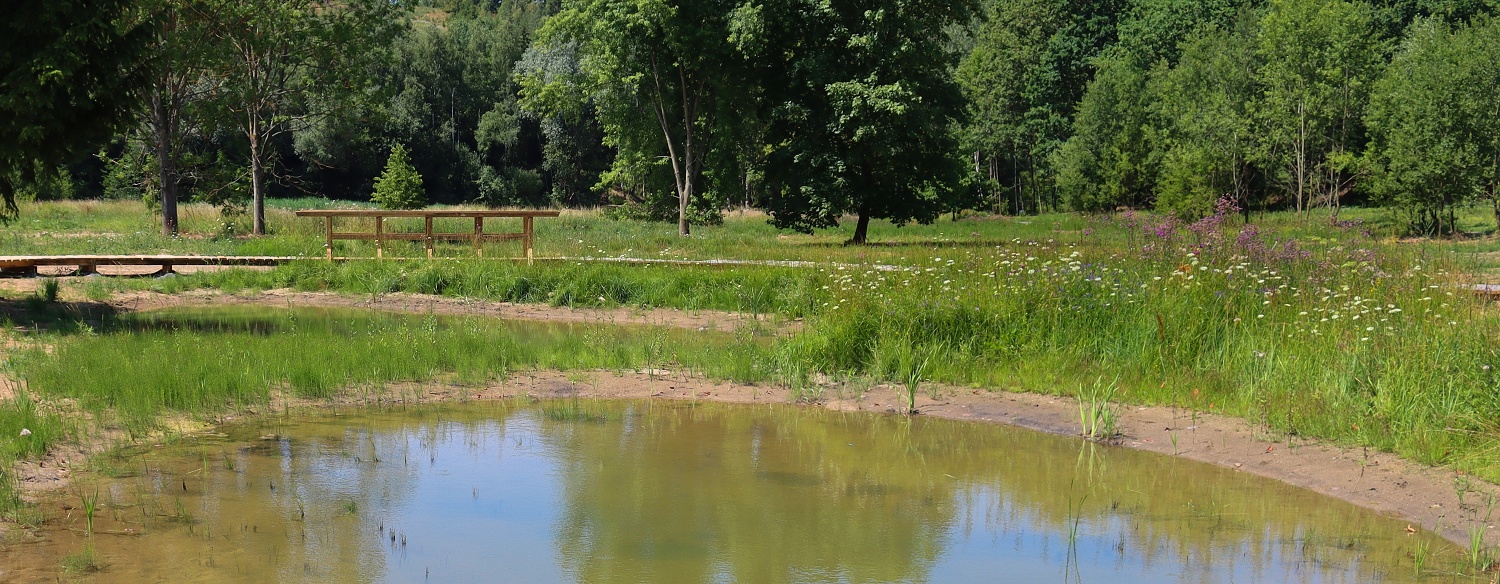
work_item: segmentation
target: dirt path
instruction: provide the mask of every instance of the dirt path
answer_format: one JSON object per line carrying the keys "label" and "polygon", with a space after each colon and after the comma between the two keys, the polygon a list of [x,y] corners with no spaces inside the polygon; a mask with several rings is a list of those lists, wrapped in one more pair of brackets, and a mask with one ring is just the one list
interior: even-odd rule
{"label": "dirt path", "polygon": [[[1118,406],[1120,445],[1200,461],[1276,479],[1404,519],[1464,545],[1471,526],[1481,525],[1489,545],[1500,545],[1500,531],[1484,520],[1487,493],[1500,493],[1496,486],[1452,471],[1427,467],[1388,454],[1273,436],[1241,419],[1163,407]],[[175,295],[136,293],[118,295],[109,303],[119,310],[144,310],[171,306],[236,305],[356,307],[378,310],[486,315],[514,319],[670,326],[702,330],[732,330],[741,326],[770,326],[782,331],[795,330],[801,322],[778,322],[746,315],[707,311],[612,309],[579,309],[466,300],[433,296],[393,294],[373,298],[279,290],[244,295],[198,292]],[[788,403],[794,395],[785,388],[717,382],[664,371],[618,374],[598,371],[521,373],[504,382],[482,387],[423,384],[392,385],[379,393],[352,391],[339,400],[341,405],[391,401],[424,402],[511,398],[519,396],[707,400],[734,403]],[[1078,403],[1070,398],[939,386],[925,391],[916,402],[921,414],[984,423],[1003,423],[1056,434],[1074,435],[1080,431]],[[832,385],[825,388],[821,408],[899,414],[903,398],[890,387],[880,385],[856,395]],[[44,461],[22,464],[23,483],[30,489],[59,488],[67,483],[70,467],[82,460],[90,449],[74,446]],[[322,407],[312,403],[291,403],[289,407]],[[1459,484],[1468,491],[1461,501]]]}

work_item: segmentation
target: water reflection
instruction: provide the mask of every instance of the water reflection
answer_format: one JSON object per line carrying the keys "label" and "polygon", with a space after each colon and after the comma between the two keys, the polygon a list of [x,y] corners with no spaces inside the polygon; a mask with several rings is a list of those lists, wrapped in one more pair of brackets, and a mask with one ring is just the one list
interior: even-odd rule
{"label": "water reflection", "polygon": [[[95,545],[109,568],[89,578],[97,581],[468,582],[1407,582],[1415,579],[1410,553],[1426,534],[1405,536],[1403,523],[1257,477],[1141,452],[1092,447],[1073,440],[1002,427],[779,407],[631,402],[560,401],[537,404],[489,403],[297,420],[230,428],[225,436],[156,449],[119,463],[127,477],[101,482],[110,506],[96,524]],[[55,529],[40,543],[9,544],[0,555],[0,581],[55,581],[63,556],[85,545],[81,532]],[[1458,553],[1441,541],[1432,547],[1430,569]],[[1434,581],[1463,580],[1449,572]]]}

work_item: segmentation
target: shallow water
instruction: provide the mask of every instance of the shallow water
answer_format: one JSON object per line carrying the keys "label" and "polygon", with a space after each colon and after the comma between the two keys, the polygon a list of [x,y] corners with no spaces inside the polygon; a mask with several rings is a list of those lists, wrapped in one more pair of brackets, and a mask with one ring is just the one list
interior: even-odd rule
{"label": "shallow water", "polygon": [[[491,402],[314,416],[225,427],[223,434],[150,448],[104,461],[106,474],[78,480],[73,492],[47,504],[59,520],[33,541],[6,544],[0,552],[0,581],[56,582],[65,556],[89,546],[81,500],[97,488],[101,500],[91,541],[104,571],[77,576],[86,581],[241,582],[1359,582],[1467,581],[1448,572],[1459,551],[1431,534],[1406,535],[1404,523],[1273,481],[1189,461],[1000,426],[835,412],[793,406],[581,401]],[[1426,565],[1435,576],[1416,578],[1412,558],[1420,542],[1432,542]]]}

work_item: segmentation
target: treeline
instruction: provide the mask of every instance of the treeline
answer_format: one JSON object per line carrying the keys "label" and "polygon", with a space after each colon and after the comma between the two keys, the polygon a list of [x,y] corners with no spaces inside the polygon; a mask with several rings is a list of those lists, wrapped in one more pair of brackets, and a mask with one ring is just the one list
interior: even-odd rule
{"label": "treeline", "polygon": [[[306,194],[364,201],[394,149],[405,150],[431,201],[509,206],[599,206],[630,216],[677,221],[682,234],[734,205],[766,209],[779,227],[807,230],[857,215],[854,241],[862,241],[870,218],[923,222],[967,208],[1007,213],[1152,207],[1193,219],[1227,198],[1249,210],[1337,208],[1346,204],[1393,205],[1421,232],[1451,232],[1457,208],[1487,200],[1500,213],[1500,0],[880,0],[817,2],[802,0],[438,0],[410,3],[375,0],[116,0],[100,2],[26,0],[2,45],[0,111],[21,117],[0,131],[13,145],[0,148],[0,187],[9,198],[131,197],[160,206],[164,231],[174,233],[177,201],[206,201],[249,213],[254,231],[262,231],[264,197]],[[46,103],[83,103],[81,96],[128,113],[125,117],[49,111]],[[84,131],[90,120],[108,122],[112,132]]]}
{"label": "treeline", "polygon": [[1352,203],[1398,206],[1420,232],[1452,231],[1455,207],[1488,199],[1500,217],[1500,23],[1492,17],[1500,3],[1484,0],[1270,0],[1121,0],[1075,1],[1031,0],[994,3],[974,36],[973,49],[958,70],[973,114],[963,136],[988,181],[994,205],[1016,212],[1034,209],[1100,210],[1152,206],[1187,217],[1203,216],[1225,195],[1246,210],[1332,208]]}

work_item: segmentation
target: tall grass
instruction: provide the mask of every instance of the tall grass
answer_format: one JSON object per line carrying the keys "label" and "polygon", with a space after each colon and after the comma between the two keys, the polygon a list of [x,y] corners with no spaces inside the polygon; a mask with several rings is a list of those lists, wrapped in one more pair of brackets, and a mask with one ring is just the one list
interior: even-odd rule
{"label": "tall grass", "polygon": [[158,314],[126,319],[97,334],[73,338],[49,352],[37,350],[15,357],[28,387],[42,396],[74,398],[84,410],[117,417],[128,430],[147,431],[165,410],[193,413],[220,411],[227,407],[268,404],[277,390],[302,398],[325,399],[346,388],[406,381],[448,380],[471,384],[504,379],[518,372],[537,369],[592,369],[627,370],[666,365],[720,378],[753,381],[766,377],[769,342],[723,334],[672,332],[652,333],[650,329],[596,325],[503,324],[495,319],[351,313],[308,310],[268,313],[263,309],[236,308],[202,312]]}
{"label": "tall grass", "polygon": [[1226,213],[1192,226],[1152,217],[1122,217],[1089,227],[1099,235],[1071,241],[1016,241],[989,249],[940,254],[898,272],[830,269],[834,298],[810,320],[803,345],[812,370],[886,372],[908,352],[941,346],[930,376],[948,383],[1060,393],[1102,376],[1118,377],[1120,400],[1181,405],[1244,416],[1276,431],[1373,446],[1433,464],[1450,464],[1495,479],[1500,477],[1500,378],[1496,312],[1458,287],[1462,281],[1452,257],[1421,245],[1382,245],[1353,230],[1330,229],[1321,246],[1309,247],[1230,222]]}

